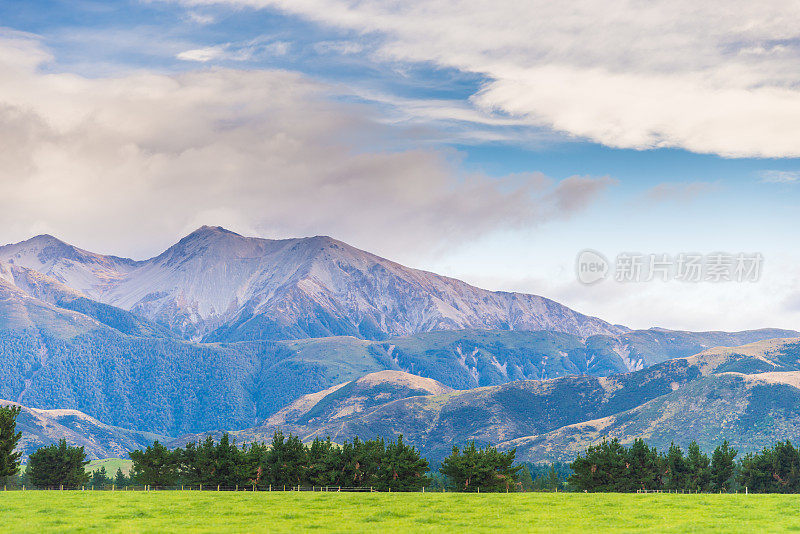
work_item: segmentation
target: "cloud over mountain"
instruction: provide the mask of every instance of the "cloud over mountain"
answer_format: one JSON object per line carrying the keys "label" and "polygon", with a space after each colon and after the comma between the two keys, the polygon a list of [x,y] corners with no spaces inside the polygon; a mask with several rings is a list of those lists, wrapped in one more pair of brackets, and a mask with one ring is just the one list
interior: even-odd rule
{"label": "cloud over mountain", "polygon": [[264,235],[331,234],[385,253],[390,241],[395,250],[429,250],[501,229],[537,223],[578,210],[610,184],[607,178],[582,177],[556,182],[536,173],[497,178],[462,171],[456,153],[424,148],[396,150],[382,140],[411,134],[379,123],[368,108],[336,100],[336,90],[295,73],[278,70],[205,69],[167,75],[146,70],[114,78],[90,78],[50,71],[52,57],[35,36],[16,32],[0,33],[0,143],[5,148],[0,158],[0,212],[6,241],[34,233],[59,233],[90,247],[129,255],[153,252],[153,237],[178,234],[209,221]]}

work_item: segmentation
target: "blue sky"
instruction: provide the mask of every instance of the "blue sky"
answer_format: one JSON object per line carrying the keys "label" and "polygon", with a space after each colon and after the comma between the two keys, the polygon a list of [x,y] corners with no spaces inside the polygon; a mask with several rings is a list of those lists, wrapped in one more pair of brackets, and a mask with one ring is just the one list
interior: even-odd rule
{"label": "blue sky", "polygon": [[[725,329],[800,326],[800,293],[793,242],[800,196],[800,94],[796,77],[800,48],[793,8],[774,1],[756,9],[745,2],[717,17],[699,17],[689,2],[654,2],[647,9],[625,2],[578,2],[568,11],[548,3],[474,0],[395,3],[331,0],[87,1],[0,2],[0,60],[8,63],[0,90],[0,130],[19,144],[7,162],[0,157],[0,182],[7,190],[0,241],[15,241],[46,230],[85,248],[137,257],[153,254],[198,224],[222,224],[240,232],[269,237],[325,233],[416,267],[439,271],[489,288],[536,292],[611,321],[638,327]],[[762,252],[766,260],[762,279],[756,284],[577,284],[574,274],[575,256],[586,247],[605,253]],[[715,14],[714,2],[700,8]]]}

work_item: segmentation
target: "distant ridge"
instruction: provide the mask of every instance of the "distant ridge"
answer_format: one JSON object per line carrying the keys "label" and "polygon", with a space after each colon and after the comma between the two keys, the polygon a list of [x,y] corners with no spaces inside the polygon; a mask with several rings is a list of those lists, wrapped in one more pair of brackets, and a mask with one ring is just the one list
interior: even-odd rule
{"label": "distant ridge", "polygon": [[[441,460],[453,447],[474,440],[481,444],[499,445],[501,449],[517,448],[517,459],[535,461],[570,461],[588,446],[613,437],[627,444],[639,437],[663,450],[673,441],[685,448],[692,439],[708,451],[726,439],[743,455],[782,440],[800,441],[800,338],[767,340],[740,347],[710,349],[694,356],[670,360],[636,372],[605,377],[574,376],[542,381],[515,381],[495,386],[455,391],[430,381],[425,387],[418,377],[401,373],[376,373],[301,398],[253,428],[232,432],[239,442],[266,441],[277,428],[295,433],[305,440],[327,436],[339,441],[361,436],[392,436],[400,433],[433,461]],[[181,444],[202,436],[185,436],[172,443]]]}
{"label": "distant ridge", "polygon": [[98,302],[125,309],[167,328],[186,339],[221,342],[261,339],[296,339],[342,335],[373,339],[438,330],[482,329],[505,330],[550,330],[585,336],[597,334],[616,335],[629,330],[577,312],[541,296],[482,290],[458,280],[402,266],[326,236],[277,240],[244,237],[221,227],[202,226],[153,259],[137,261],[84,251],[50,236],[38,236],[23,242],[0,247],[0,261],[47,275]]}
{"label": "distant ridge", "polygon": [[63,438],[72,446],[84,447],[87,458],[91,460],[115,457],[127,457],[128,452],[146,447],[156,440],[164,442],[170,439],[166,436],[127,430],[105,424],[77,410],[61,409],[46,410],[34,409],[9,401],[0,399],[0,406],[21,406],[21,412],[17,419],[17,430],[22,432],[22,438],[17,449],[22,453],[23,461],[38,448],[56,443]]}

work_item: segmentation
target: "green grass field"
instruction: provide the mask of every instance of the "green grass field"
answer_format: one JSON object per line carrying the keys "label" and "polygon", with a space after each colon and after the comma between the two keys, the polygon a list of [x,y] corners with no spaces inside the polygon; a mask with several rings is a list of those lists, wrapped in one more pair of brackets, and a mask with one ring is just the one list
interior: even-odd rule
{"label": "green grass field", "polygon": [[0,493],[0,529],[4,532],[147,532],[305,532],[314,530],[328,532],[632,532],[764,532],[800,531],[800,495],[749,495],[523,494],[358,494],[342,493],[104,492],[13,491]]}

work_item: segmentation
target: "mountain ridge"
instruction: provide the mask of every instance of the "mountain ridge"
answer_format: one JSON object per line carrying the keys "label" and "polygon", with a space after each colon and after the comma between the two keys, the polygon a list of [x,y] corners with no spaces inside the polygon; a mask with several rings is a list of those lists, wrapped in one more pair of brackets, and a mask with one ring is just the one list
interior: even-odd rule
{"label": "mountain ridge", "polygon": [[630,330],[577,312],[539,295],[484,290],[455,279],[401,265],[326,236],[274,240],[242,236],[221,227],[202,226],[155,257],[140,261],[90,253],[47,235],[0,247],[0,260],[48,275],[99,302],[127,310],[159,324],[189,340],[217,342],[262,339],[294,339],[347,334],[371,340],[435,330],[478,328],[505,330],[552,330],[584,335],[621,333]]}

